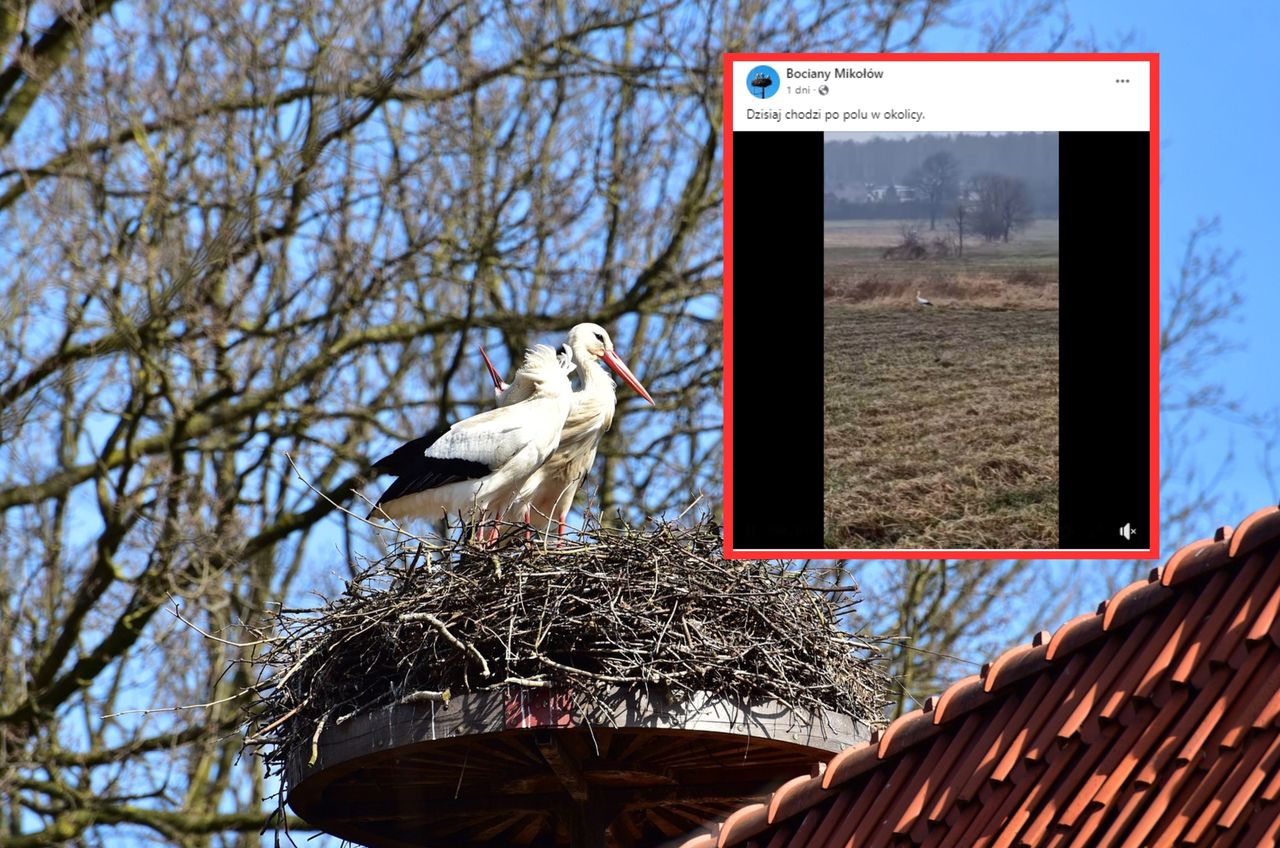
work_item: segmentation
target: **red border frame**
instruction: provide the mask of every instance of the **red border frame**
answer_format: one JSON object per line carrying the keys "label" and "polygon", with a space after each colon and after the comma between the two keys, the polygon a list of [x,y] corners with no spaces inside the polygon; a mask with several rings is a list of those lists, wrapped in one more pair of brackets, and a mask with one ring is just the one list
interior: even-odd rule
{"label": "red border frame", "polygon": [[[1005,53],[842,54],[838,53],[725,53],[723,58],[724,124],[723,156],[724,186],[724,478],[725,557],[730,559],[797,558],[844,559],[911,559],[934,558],[961,559],[1159,559],[1159,97],[1159,53],[1105,53],[1081,54]],[[736,61],[752,62],[787,61],[1147,61],[1150,67],[1150,265],[1149,370],[1150,509],[1151,545],[1149,550],[907,550],[735,550],[733,546],[732,458],[733,452],[732,403],[733,347],[733,241],[732,232],[733,102],[732,63]]]}

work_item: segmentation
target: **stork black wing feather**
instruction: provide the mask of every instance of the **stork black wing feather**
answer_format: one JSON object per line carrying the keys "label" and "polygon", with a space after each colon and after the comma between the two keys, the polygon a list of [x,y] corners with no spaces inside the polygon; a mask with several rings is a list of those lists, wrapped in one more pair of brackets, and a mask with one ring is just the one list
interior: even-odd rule
{"label": "stork black wing feather", "polygon": [[412,440],[402,445],[390,454],[376,461],[371,467],[372,471],[399,476],[416,473],[424,458],[425,451],[451,428],[445,424],[430,431],[426,435]]}
{"label": "stork black wing feather", "polygon": [[453,483],[487,476],[493,471],[488,465],[476,461],[461,459],[428,457],[418,454],[412,469],[406,468],[391,484],[378,500],[379,505],[402,497]]}

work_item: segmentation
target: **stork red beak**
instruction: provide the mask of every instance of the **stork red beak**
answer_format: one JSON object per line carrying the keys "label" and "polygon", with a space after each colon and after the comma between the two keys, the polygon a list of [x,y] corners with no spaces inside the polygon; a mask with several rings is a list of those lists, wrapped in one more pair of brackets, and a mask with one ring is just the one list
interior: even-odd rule
{"label": "stork red beak", "polygon": [[499,373],[487,355],[482,345],[479,350],[485,362],[496,391],[501,392],[506,390],[509,386],[502,379]]}
{"label": "stork red beak", "polygon": [[622,361],[614,351],[606,350],[603,355],[604,362],[625,382],[652,405],[656,405],[654,400],[630,370]]}

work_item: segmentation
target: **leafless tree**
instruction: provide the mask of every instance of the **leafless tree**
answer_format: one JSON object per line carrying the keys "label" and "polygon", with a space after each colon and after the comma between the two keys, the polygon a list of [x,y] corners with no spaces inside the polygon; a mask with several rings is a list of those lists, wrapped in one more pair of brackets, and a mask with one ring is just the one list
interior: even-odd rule
{"label": "leafless tree", "polygon": [[980,174],[973,179],[973,189],[976,194],[974,225],[975,230],[990,242],[998,239],[1008,242],[1012,232],[1028,225],[1032,219],[1032,209],[1025,182],[1021,179],[999,174]]}
{"label": "leafless tree", "polygon": [[[533,339],[553,339],[581,319],[605,322],[659,402],[651,411],[625,395],[596,470],[591,507],[635,520],[720,490],[721,54],[735,50],[867,50],[912,48],[952,4],[943,0],[851,0],[811,4],[572,0],[551,6],[485,0],[228,3],[221,0],[49,3],[0,1],[0,376],[0,830],[7,845],[98,844],[126,836],[186,846],[253,843],[265,820],[261,772],[237,753],[238,695],[247,685],[248,621],[341,580],[344,558],[380,543],[343,519],[330,502],[351,503],[380,450],[493,402],[471,351],[481,341],[514,357]],[[305,472],[318,495],[295,479],[289,457]]]}
{"label": "leafless tree", "polygon": [[884,633],[893,634],[897,641],[886,647],[897,688],[891,710],[896,715],[919,706],[927,696],[937,693],[947,683],[979,671],[984,658],[1003,646],[1009,628],[1022,625],[1017,616],[1031,612],[1039,617],[1055,613],[1057,605],[1029,612],[1009,600],[1024,598],[1039,584],[1035,570],[1022,561],[975,561],[912,560],[890,563],[884,568],[859,568],[859,582],[869,601],[872,620]]}
{"label": "leafless tree", "polygon": [[1207,466],[1195,452],[1210,418],[1235,427],[1241,436],[1257,443],[1266,456],[1280,443],[1280,409],[1257,406],[1266,394],[1248,399],[1213,378],[1209,369],[1225,355],[1241,350],[1243,346],[1231,327],[1238,322],[1243,301],[1236,266],[1239,254],[1220,246],[1220,220],[1213,218],[1200,221],[1186,237],[1181,263],[1163,285],[1159,342],[1161,355],[1161,479],[1164,537],[1174,540],[1196,539],[1221,520],[1226,509],[1255,509],[1257,504],[1230,503],[1225,497],[1222,484],[1230,476],[1235,460],[1230,454]]}
{"label": "leafless tree", "polygon": [[961,199],[956,205],[952,214],[952,218],[957,236],[957,258],[963,258],[964,236],[966,229],[966,224],[968,217],[968,210],[965,200]]}
{"label": "leafless tree", "polygon": [[946,151],[939,151],[926,158],[919,169],[909,177],[908,182],[919,190],[921,197],[929,204],[930,214],[930,231],[936,229],[936,222],[939,210],[943,210],[949,202],[955,199],[959,191],[959,163],[953,155]]}

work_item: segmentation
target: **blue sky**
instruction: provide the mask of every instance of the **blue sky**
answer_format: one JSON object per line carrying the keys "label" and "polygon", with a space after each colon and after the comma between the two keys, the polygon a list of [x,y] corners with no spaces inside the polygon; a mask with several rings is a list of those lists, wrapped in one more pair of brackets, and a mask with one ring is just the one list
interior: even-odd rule
{"label": "blue sky", "polygon": [[[1280,171],[1273,152],[1279,147],[1280,59],[1274,38],[1280,31],[1280,4],[1255,0],[1207,5],[1186,0],[1117,3],[1112,0],[1074,0],[1071,15],[1081,28],[1094,31],[1104,47],[1115,35],[1132,31],[1133,39],[1125,48],[1161,53],[1161,266],[1164,279],[1175,272],[1187,234],[1201,217],[1221,216],[1221,246],[1241,252],[1236,268],[1244,303],[1235,329],[1244,349],[1224,355],[1209,371],[1231,394],[1241,398],[1249,411],[1261,413],[1280,406],[1280,333],[1275,323],[1280,314],[1280,243],[1273,210],[1280,195]],[[1219,517],[1222,523],[1235,523],[1247,513],[1280,498],[1263,471],[1260,443],[1239,426],[1209,419],[1198,450],[1202,466],[1211,467],[1234,446],[1238,462],[1223,486],[1229,508],[1244,512]],[[1166,539],[1163,546],[1166,555],[1188,539]]]}
{"label": "blue sky", "polygon": [[[1238,342],[1239,348],[1213,358],[1202,379],[1225,387],[1226,398],[1241,401],[1243,414],[1280,416],[1280,253],[1280,238],[1270,213],[1280,197],[1280,170],[1273,152],[1280,144],[1280,56],[1274,41],[1280,30],[1280,4],[1270,0],[1236,0],[1207,6],[1192,0],[1066,0],[1076,38],[1092,37],[1100,49],[1161,54],[1161,278],[1166,282],[1176,276],[1189,233],[1202,220],[1219,217],[1221,226],[1212,244],[1239,255],[1234,266],[1235,287],[1244,301],[1225,330]],[[1215,490],[1221,501],[1198,534],[1207,536],[1216,524],[1238,522],[1245,515],[1280,498],[1280,452],[1271,458],[1275,474],[1268,475],[1260,432],[1240,423],[1205,415],[1196,420],[1193,430],[1200,435],[1191,460],[1203,477],[1213,478],[1227,455],[1235,458]],[[980,45],[973,29],[949,28],[931,32],[924,47],[929,51],[973,50]],[[1193,539],[1169,536],[1160,542],[1164,557]],[[1041,33],[1017,45],[1018,49],[1043,49],[1045,37]],[[996,3],[969,6],[972,13],[996,7]]]}
{"label": "blue sky", "polygon": [[[1263,414],[1280,410],[1280,327],[1280,237],[1273,223],[1272,207],[1280,197],[1280,171],[1273,152],[1280,143],[1280,58],[1274,39],[1280,32],[1280,5],[1272,0],[1236,0],[1207,6],[1192,0],[1067,0],[1076,38],[1092,36],[1102,50],[1158,52],[1161,57],[1161,274],[1164,282],[1176,274],[1188,235],[1198,221],[1219,216],[1222,225],[1214,244],[1240,255],[1234,267],[1238,291],[1245,300],[1229,330],[1241,347],[1214,359],[1204,378],[1224,386],[1228,397],[1241,400],[1243,413]],[[1211,477],[1227,455],[1235,455],[1230,471],[1217,487],[1225,514],[1213,516],[1216,523],[1237,523],[1246,514],[1280,499],[1277,483],[1266,474],[1262,444],[1257,432],[1234,422],[1203,416],[1195,428],[1203,434],[1195,448],[1195,466]],[[972,29],[933,32],[926,46],[929,51],[973,50],[977,45]],[[1166,538],[1161,540],[1164,558],[1191,538]],[[1043,39],[1019,45],[1019,49],[1043,49]]]}
{"label": "blue sky", "polygon": [[[1200,220],[1217,216],[1222,220],[1216,243],[1229,253],[1239,251],[1234,277],[1244,302],[1230,328],[1241,348],[1214,359],[1204,377],[1219,384],[1251,414],[1280,413],[1280,237],[1273,208],[1280,200],[1280,167],[1274,152],[1280,145],[1280,54],[1275,43],[1280,31],[1280,3],[1249,0],[1206,5],[1188,0],[1067,0],[1077,36],[1093,35],[1102,50],[1161,53],[1161,281],[1176,275],[1188,234]],[[1197,425],[1204,435],[1195,447],[1195,464],[1205,476],[1212,476],[1226,455],[1234,453],[1235,461],[1216,487],[1222,501],[1209,518],[1195,520],[1196,538],[1211,535],[1215,524],[1236,524],[1250,512],[1280,500],[1280,493],[1263,468],[1262,444],[1257,432],[1228,421],[1203,415]],[[1078,563],[1047,561],[1040,565],[1058,575],[1071,571],[1087,582],[1086,594],[1096,600],[1110,593],[1105,578],[1109,569],[1080,569]],[[974,50],[978,45],[973,31],[953,30],[933,33],[926,44],[929,51]],[[1031,625],[1055,628],[1061,620],[1037,621],[1033,602],[1010,609],[1009,645],[1021,639],[1020,630]],[[1172,536],[1161,539],[1162,562],[1193,537]],[[1041,49],[1043,43],[1031,42],[1020,49]],[[1280,455],[1273,459],[1280,474]]]}
{"label": "blue sky", "polygon": [[[1236,328],[1244,349],[1222,356],[1208,373],[1245,401],[1247,410],[1259,413],[1280,408],[1280,270],[1280,239],[1271,210],[1280,200],[1280,170],[1273,152],[1280,143],[1280,58],[1274,41],[1280,32],[1280,4],[1272,0],[1234,0],[1208,5],[1190,0],[1070,0],[1070,11],[1077,28],[1095,33],[1102,47],[1113,47],[1119,35],[1134,34],[1124,49],[1160,52],[1162,59],[1162,274],[1174,274],[1187,234],[1200,218],[1218,215],[1223,220],[1219,244],[1242,253],[1236,268],[1244,301]],[[1222,421],[1206,420],[1206,438],[1197,446],[1202,466],[1211,468],[1234,447],[1238,462],[1222,486],[1228,510],[1217,521],[1235,523],[1248,512],[1280,498],[1262,471],[1259,441],[1241,427]],[[964,33],[954,42],[940,34],[929,42],[932,49],[974,49],[973,33]],[[1164,539],[1165,557],[1190,538]],[[334,839],[309,844],[337,844]]]}

